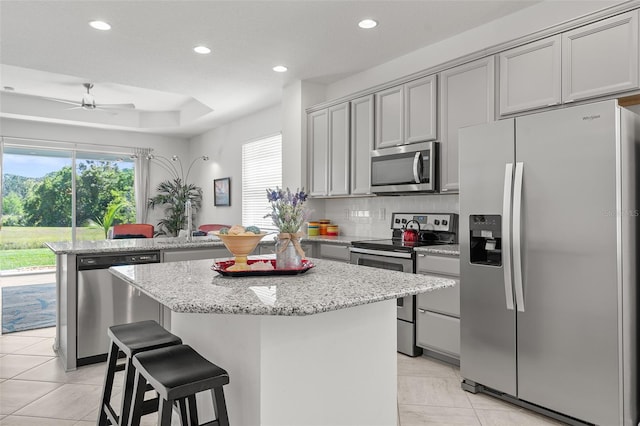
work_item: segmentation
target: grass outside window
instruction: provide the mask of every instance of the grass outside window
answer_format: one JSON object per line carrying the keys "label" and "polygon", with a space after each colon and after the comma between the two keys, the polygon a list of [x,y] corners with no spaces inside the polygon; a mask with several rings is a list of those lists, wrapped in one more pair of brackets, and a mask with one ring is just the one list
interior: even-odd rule
{"label": "grass outside window", "polygon": [[[55,267],[55,254],[48,248],[44,247],[45,242],[71,241],[71,228],[63,227],[5,227],[0,230],[0,271],[15,270],[34,270]],[[103,230],[99,229],[83,227],[78,227],[77,232],[77,240],[104,240]]]}

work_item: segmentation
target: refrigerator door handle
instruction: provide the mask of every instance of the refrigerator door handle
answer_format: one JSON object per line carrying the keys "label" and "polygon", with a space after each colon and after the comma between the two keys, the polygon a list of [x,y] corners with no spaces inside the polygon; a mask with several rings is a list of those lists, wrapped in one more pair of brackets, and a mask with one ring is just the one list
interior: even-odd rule
{"label": "refrigerator door handle", "polygon": [[522,272],[521,236],[522,195],[523,173],[524,164],[521,162],[516,163],[514,182],[514,197],[513,204],[514,208],[513,221],[513,260],[514,276],[515,290],[517,310],[521,312],[525,312]]}
{"label": "refrigerator door handle", "polygon": [[513,164],[508,162],[505,166],[503,205],[502,236],[503,238],[502,246],[504,281],[505,288],[506,306],[508,310],[514,310],[514,302],[512,278],[511,257],[511,215],[512,195],[513,173]]}

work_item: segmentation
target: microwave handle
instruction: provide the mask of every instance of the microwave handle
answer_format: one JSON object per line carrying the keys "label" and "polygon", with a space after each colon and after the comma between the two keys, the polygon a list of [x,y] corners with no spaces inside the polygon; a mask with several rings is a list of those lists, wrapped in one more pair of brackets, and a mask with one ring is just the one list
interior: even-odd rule
{"label": "microwave handle", "polygon": [[421,169],[420,171],[422,164],[422,156],[421,152],[416,152],[414,157],[413,166],[413,174],[416,185],[417,184],[421,183]]}

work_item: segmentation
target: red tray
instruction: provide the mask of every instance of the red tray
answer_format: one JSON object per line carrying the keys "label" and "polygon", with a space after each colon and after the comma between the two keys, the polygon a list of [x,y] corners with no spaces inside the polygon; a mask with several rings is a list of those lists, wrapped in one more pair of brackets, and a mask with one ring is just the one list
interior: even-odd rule
{"label": "red tray", "polygon": [[[216,262],[212,265],[211,269],[219,273],[224,276],[236,277],[257,276],[288,275],[295,275],[304,273],[315,266],[313,263],[306,259],[302,259],[302,267],[298,269],[284,269],[262,270],[230,271],[225,270],[236,263],[234,260]],[[276,263],[275,259],[270,260],[266,259],[249,259],[246,263],[250,265],[257,262],[271,262],[271,263],[275,269]]]}

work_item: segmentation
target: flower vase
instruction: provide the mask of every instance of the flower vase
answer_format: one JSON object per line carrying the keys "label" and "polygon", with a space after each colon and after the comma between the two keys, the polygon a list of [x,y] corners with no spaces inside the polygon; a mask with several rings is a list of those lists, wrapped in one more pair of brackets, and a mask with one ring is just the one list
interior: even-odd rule
{"label": "flower vase", "polygon": [[278,238],[275,245],[276,257],[276,269],[302,269],[302,260],[304,256],[304,253],[301,248],[300,243],[300,233],[292,233],[290,234],[279,234]]}

